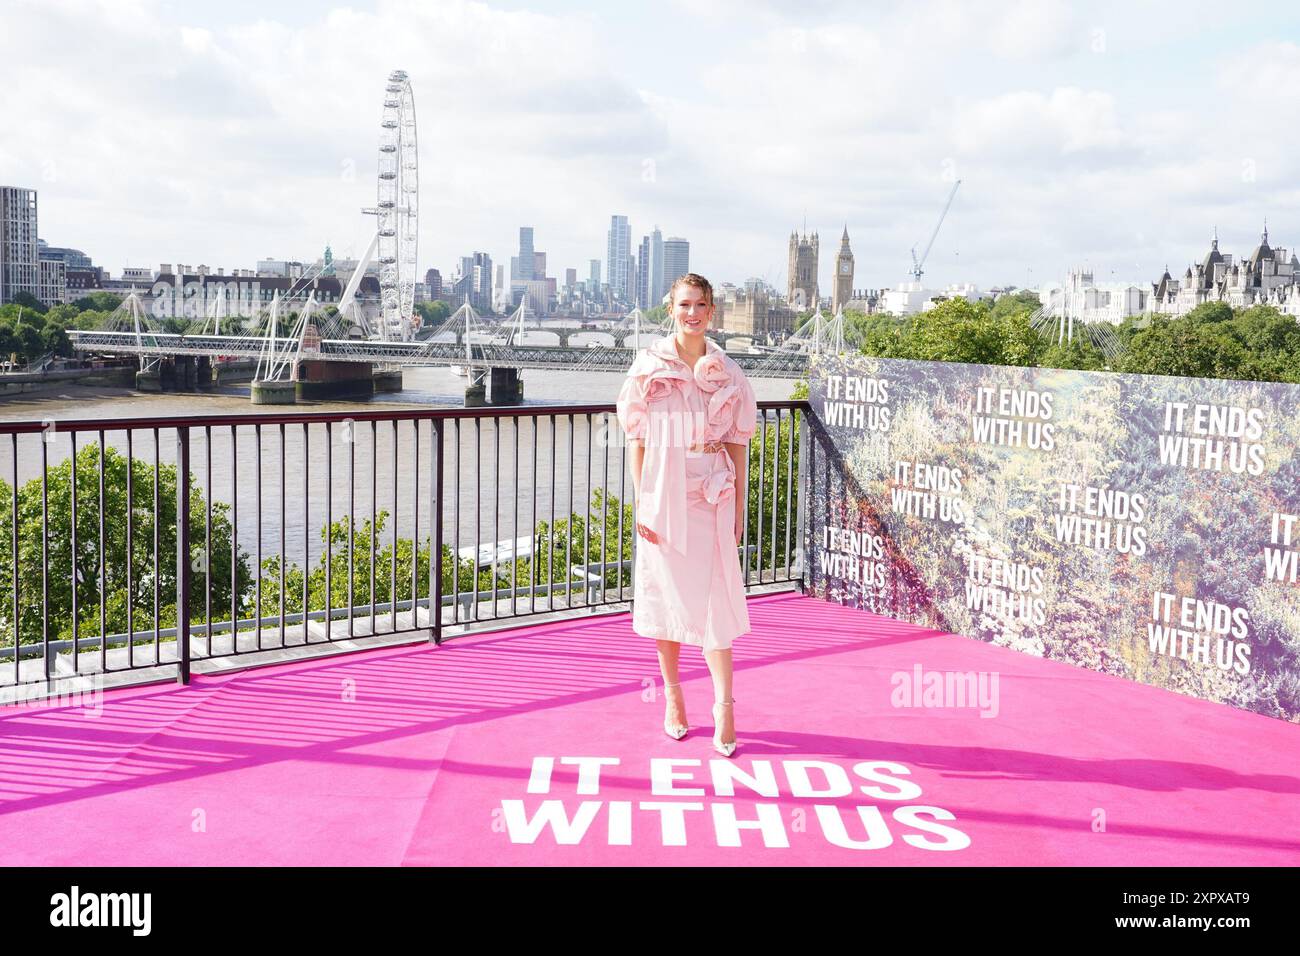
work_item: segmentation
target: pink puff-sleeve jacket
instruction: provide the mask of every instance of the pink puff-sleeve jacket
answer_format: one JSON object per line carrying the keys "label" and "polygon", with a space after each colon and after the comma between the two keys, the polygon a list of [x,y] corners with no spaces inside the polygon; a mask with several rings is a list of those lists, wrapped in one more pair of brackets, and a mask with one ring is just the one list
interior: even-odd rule
{"label": "pink puff-sleeve jacket", "polygon": [[[688,477],[686,455],[690,445],[712,442],[747,444],[757,429],[757,404],[753,389],[736,362],[711,340],[706,339],[706,352],[692,370],[678,355],[672,333],[640,351],[629,370],[617,401],[617,417],[628,438],[638,440],[645,445],[636,520],[656,533],[661,546],[686,555],[688,496],[700,496],[719,507],[718,538],[724,549],[734,554],[736,476],[734,463],[725,450],[712,456],[707,474]],[[736,574],[739,578],[738,562],[732,561]]]}

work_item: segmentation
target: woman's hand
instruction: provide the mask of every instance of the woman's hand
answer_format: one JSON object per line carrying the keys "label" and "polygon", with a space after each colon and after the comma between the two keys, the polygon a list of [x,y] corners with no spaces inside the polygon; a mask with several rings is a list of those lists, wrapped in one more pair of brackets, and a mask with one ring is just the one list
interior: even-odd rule
{"label": "woman's hand", "polygon": [[744,525],[745,515],[742,507],[738,505],[736,511],[734,522],[735,527],[736,543],[738,547],[741,543],[744,535]]}
{"label": "woman's hand", "polygon": [[638,533],[651,544],[659,544],[657,534],[646,526],[638,522],[636,526]]}

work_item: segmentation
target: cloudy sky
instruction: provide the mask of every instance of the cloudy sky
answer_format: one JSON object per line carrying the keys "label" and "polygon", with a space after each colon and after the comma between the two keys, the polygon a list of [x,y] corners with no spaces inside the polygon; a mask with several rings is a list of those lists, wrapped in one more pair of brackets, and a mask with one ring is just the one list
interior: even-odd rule
{"label": "cloudy sky", "polygon": [[784,290],[788,234],[804,223],[821,234],[821,286],[828,291],[839,235],[846,222],[857,258],[856,287],[886,287],[905,279],[912,245],[924,245],[955,177],[963,181],[927,265],[927,284],[1040,285],[1076,264],[1092,265],[1099,279],[1148,280],[1201,256],[1216,225],[1224,252],[1249,253],[1266,215],[1273,245],[1300,246],[1300,14],[1279,5],[1238,14],[1218,3],[928,2],[691,0],[654,4],[448,0],[162,2],[151,0],[0,0],[0,184],[38,188],[42,239],[81,248],[109,270],[171,262],[251,268],[259,257],[315,259],[328,241],[339,257],[362,252],[375,221],[358,210],[374,203],[379,122],[386,76],[397,67],[412,78],[419,122],[421,192],[420,267],[452,272],[458,256],[482,249],[507,266],[521,225],[532,225],[552,276],[604,256],[610,213],[628,215],[636,242],[653,227],[691,239],[691,267],[720,282],[761,276]]}

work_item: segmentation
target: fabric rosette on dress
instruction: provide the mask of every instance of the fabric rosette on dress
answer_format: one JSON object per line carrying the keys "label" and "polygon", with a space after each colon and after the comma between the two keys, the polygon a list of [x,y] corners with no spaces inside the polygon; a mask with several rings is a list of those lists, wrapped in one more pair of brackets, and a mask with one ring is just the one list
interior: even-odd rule
{"label": "fabric rosette on dress", "polygon": [[684,365],[673,366],[661,356],[645,349],[638,356],[627,373],[628,377],[617,403],[618,415],[628,437],[650,444],[660,444],[666,414],[672,412],[672,397],[680,394],[691,376]]}
{"label": "fabric rosette on dress", "polygon": [[757,402],[750,383],[719,348],[707,353],[695,366],[693,378],[695,384],[707,401],[705,433],[704,441],[721,441],[738,444],[747,443],[757,429]]}
{"label": "fabric rosette on dress", "polygon": [[[722,352],[707,352],[694,367],[693,380],[706,404],[705,419],[699,441],[705,443],[722,441],[733,429],[737,410],[741,402],[742,391],[729,370]],[[726,469],[715,470],[706,477],[699,490],[703,498],[713,504],[734,499],[736,472],[729,453],[726,457]]]}

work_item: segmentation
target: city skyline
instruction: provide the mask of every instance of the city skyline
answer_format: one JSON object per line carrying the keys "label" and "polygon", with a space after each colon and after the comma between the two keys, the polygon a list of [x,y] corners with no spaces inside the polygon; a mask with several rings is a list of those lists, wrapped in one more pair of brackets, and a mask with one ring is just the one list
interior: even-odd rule
{"label": "city skyline", "polygon": [[[395,67],[410,72],[421,129],[420,269],[450,270],[473,249],[503,260],[515,249],[520,223],[531,223],[556,277],[604,255],[611,214],[626,215],[633,247],[654,228],[691,240],[691,267],[720,283],[756,278],[786,288],[786,237],[795,229],[837,236],[847,222],[861,287],[888,287],[906,279],[910,248],[928,237],[952,178],[964,181],[926,267],[926,284],[1041,285],[1081,261],[1117,278],[1148,281],[1190,263],[1215,224],[1224,243],[1245,248],[1266,216],[1280,241],[1296,244],[1300,131],[1275,119],[1300,103],[1300,47],[1284,39],[1298,15],[1272,11],[1266,24],[1226,24],[1210,38],[1196,34],[1194,4],[1135,10],[1107,2],[1082,15],[1057,3],[887,6],[866,17],[849,5],[829,2],[795,16],[774,4],[675,6],[673,15],[580,9],[574,4],[381,3],[320,12],[304,4],[276,5],[273,18],[242,0],[221,9],[142,1],[87,8],[71,3],[24,4],[6,13],[0,56],[44,96],[22,97],[13,83],[0,92],[0,110],[19,132],[0,146],[0,182],[40,190],[42,235],[53,245],[79,248],[113,272],[175,259],[244,268],[265,257],[314,258],[328,241],[341,259],[359,255],[374,224],[358,211],[374,202],[377,135],[384,76]],[[701,59],[673,49],[677,31],[723,31],[729,39]],[[75,51],[105,47],[133,67],[106,77]],[[357,46],[347,57],[309,57],[307,50],[339,48]],[[818,284],[831,288],[833,263],[823,255]]]}
{"label": "city skyline", "polygon": [[[226,280],[252,280],[238,295],[257,289],[259,280],[333,275],[341,265],[349,276],[358,266],[357,260],[333,258],[328,245],[321,260],[258,260],[255,268],[184,264],[124,268],[116,277],[77,248],[53,247],[39,233],[36,190],[0,185],[0,303],[11,301],[17,292],[27,292],[46,304],[71,301],[81,289],[104,288],[120,293],[127,287],[155,295],[160,281],[167,286],[163,298],[169,298],[174,277],[185,275],[220,283]],[[1070,266],[1063,281],[1049,280],[1036,288],[1044,305],[1110,321],[1151,310],[1150,302],[1160,301],[1156,311],[1181,315],[1202,302],[1224,298],[1239,307],[1265,301],[1287,314],[1300,315],[1300,259],[1286,247],[1270,246],[1266,220],[1255,252],[1241,260],[1247,271],[1237,274],[1235,254],[1220,254],[1218,228],[1214,227],[1209,254],[1199,263],[1192,259],[1183,277],[1172,276],[1168,267],[1157,281],[1112,279],[1098,281],[1090,264]],[[590,259],[590,282],[577,280],[577,268],[564,267],[565,283],[548,274],[546,251],[533,249],[534,227],[520,226],[518,256],[511,258],[511,280],[506,282],[503,264],[494,265],[490,254],[479,251],[461,257],[448,275],[453,303],[467,296],[480,311],[510,311],[524,295],[535,313],[549,314],[558,288],[580,291],[583,302],[618,294],[613,290],[599,291],[602,260]],[[789,240],[791,283],[783,301],[796,303],[796,312],[812,306],[838,313],[840,306],[903,315],[918,311],[929,297],[991,298],[1018,287],[984,289],[967,282],[924,290],[920,282],[901,283],[897,289],[856,287],[850,238],[845,225],[832,270],[833,295],[819,293],[817,233],[791,233]],[[663,239],[657,226],[631,255],[622,255],[628,286],[621,307],[653,308],[674,277],[689,272],[689,240],[678,236]],[[419,302],[447,296],[437,267],[426,269]],[[626,216],[611,215],[608,255],[616,255],[615,229],[620,226],[627,239]],[[719,282],[719,288],[766,286],[770,295],[781,296],[780,290],[753,276],[742,283]],[[1060,298],[1067,287],[1075,304],[1063,307]],[[522,275],[524,261],[535,262],[530,275]],[[370,263],[366,274],[377,277],[379,265]],[[1211,274],[1210,263],[1219,262],[1222,274]]]}

